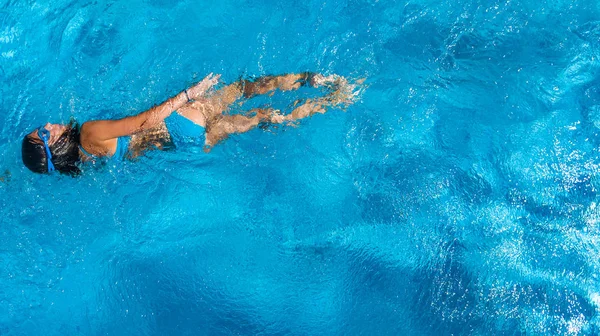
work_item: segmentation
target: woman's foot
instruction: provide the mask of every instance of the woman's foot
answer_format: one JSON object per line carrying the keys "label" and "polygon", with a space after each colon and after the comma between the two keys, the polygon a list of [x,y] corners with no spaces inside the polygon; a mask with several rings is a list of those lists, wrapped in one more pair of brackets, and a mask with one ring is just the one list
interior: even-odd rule
{"label": "woman's foot", "polygon": [[281,124],[285,121],[285,117],[280,110],[269,108],[262,108],[258,109],[254,109],[249,112],[254,113],[256,118],[258,118],[259,123],[277,124]]}
{"label": "woman's foot", "polygon": [[350,84],[344,77],[343,81],[338,82],[336,89],[328,96],[331,100],[332,106],[340,106],[346,108],[355,102],[363,89],[356,83]]}
{"label": "woman's foot", "polygon": [[312,87],[325,87],[331,90],[330,94],[326,96],[331,106],[337,106],[342,105],[343,107],[347,107],[355,102],[364,89],[363,83],[365,79],[360,79],[351,84],[346,77],[334,74],[326,76],[319,74],[315,74],[310,78]]}
{"label": "woman's foot", "polygon": [[308,81],[311,86],[316,88],[324,86],[331,89],[334,89],[340,85],[348,81],[343,77],[335,74],[331,75],[325,76],[319,73],[314,73],[309,76]]}

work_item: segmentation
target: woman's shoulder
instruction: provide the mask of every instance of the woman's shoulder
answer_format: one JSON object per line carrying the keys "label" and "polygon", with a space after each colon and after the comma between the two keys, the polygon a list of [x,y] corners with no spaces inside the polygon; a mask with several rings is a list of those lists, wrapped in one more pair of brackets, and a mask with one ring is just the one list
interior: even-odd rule
{"label": "woman's shoulder", "polygon": [[103,120],[85,121],[80,127],[80,145],[91,154],[99,156],[104,156],[109,155],[114,152],[116,146],[117,140],[116,138],[106,138],[103,129]]}
{"label": "woman's shoulder", "polygon": [[90,137],[92,138],[99,137],[100,133],[102,133],[102,124],[103,120],[90,120],[92,121],[87,121],[81,124],[80,129],[80,133],[82,137]]}
{"label": "woman's shoulder", "polygon": [[112,145],[113,140],[117,140],[106,136],[106,120],[90,120],[92,121],[87,121],[82,124],[79,129],[79,136],[82,143],[93,143],[96,145],[106,146],[107,141],[109,146]]}
{"label": "woman's shoulder", "polygon": [[80,125],[80,129],[89,129],[91,125],[93,127],[96,123],[97,125],[98,120],[91,120],[89,121],[84,122]]}
{"label": "woman's shoulder", "polygon": [[95,121],[85,121],[87,122],[83,122],[79,127],[81,133],[88,131],[89,131],[91,125],[92,127]]}
{"label": "woman's shoulder", "polygon": [[85,142],[90,140],[94,138],[93,133],[94,133],[93,128],[94,130],[94,121],[89,121],[82,123],[79,128],[81,142]]}

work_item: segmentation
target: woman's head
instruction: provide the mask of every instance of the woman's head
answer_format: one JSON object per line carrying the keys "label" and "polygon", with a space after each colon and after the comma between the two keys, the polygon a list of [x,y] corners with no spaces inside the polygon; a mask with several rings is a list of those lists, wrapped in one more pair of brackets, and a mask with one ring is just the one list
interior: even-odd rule
{"label": "woman's head", "polygon": [[35,130],[24,137],[22,144],[22,159],[25,166],[35,173],[45,173],[49,172],[48,165],[48,157],[46,150],[45,140],[51,155],[51,166],[53,165],[55,170],[65,174],[75,175],[81,172],[77,166],[79,159],[79,128],[73,121],[70,125],[49,124],[49,123]]}

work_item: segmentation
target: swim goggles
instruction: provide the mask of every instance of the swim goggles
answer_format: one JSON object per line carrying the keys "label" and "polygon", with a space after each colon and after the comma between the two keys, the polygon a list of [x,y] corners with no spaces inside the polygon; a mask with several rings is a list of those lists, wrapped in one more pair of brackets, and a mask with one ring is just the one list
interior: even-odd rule
{"label": "swim goggles", "polygon": [[49,148],[48,141],[50,138],[50,132],[42,126],[37,129],[37,133],[39,137],[43,142],[45,149],[47,157],[47,160],[48,172],[51,172],[55,170],[55,168],[52,162],[52,156]]}

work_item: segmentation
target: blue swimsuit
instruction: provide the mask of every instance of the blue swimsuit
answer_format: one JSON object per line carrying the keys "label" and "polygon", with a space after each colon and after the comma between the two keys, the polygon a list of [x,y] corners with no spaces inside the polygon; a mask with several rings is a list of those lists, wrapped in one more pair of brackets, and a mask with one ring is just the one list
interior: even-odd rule
{"label": "blue swimsuit", "polygon": [[[130,141],[130,137],[128,136],[123,136],[125,137],[121,137],[117,138],[117,146],[114,155],[110,156],[110,160],[121,161],[125,158],[126,154],[127,154]],[[80,145],[79,144],[79,149],[87,156],[93,159],[98,159],[98,157],[94,155],[89,153]]]}
{"label": "blue swimsuit", "polygon": [[[205,128],[184,117],[175,111],[171,115],[164,120],[170,135],[173,143],[177,146],[185,144],[195,143],[204,144],[205,140]],[[131,138],[127,136],[117,138],[117,146],[114,155],[110,156],[110,160],[119,161],[123,161],[128,152],[128,149]],[[79,149],[87,156],[93,159],[97,159],[97,156],[90,154],[79,144]]]}
{"label": "blue swimsuit", "polygon": [[204,145],[205,139],[205,128],[195,123],[174,111],[171,115],[164,120],[172,141],[176,146],[193,143]]}

